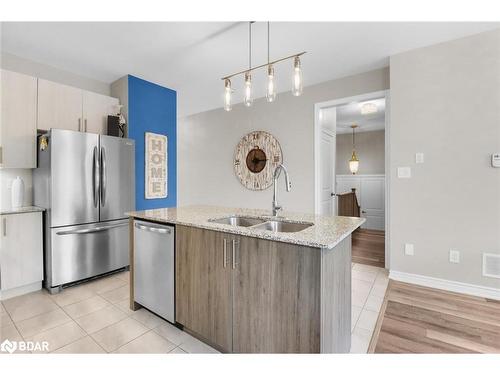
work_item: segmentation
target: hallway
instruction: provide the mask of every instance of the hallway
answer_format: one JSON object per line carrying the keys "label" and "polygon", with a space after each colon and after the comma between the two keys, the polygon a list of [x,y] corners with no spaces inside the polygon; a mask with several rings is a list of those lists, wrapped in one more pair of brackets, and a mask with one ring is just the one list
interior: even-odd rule
{"label": "hallway", "polygon": [[352,262],[384,268],[385,268],[385,232],[376,230],[362,229],[361,228],[352,233]]}

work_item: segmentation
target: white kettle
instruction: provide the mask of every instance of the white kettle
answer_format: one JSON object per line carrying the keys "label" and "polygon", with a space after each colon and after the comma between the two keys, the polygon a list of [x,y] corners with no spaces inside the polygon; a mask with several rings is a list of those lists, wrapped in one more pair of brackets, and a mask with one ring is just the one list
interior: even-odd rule
{"label": "white kettle", "polygon": [[18,176],[12,181],[11,190],[11,202],[12,208],[19,208],[23,206],[24,198],[24,183],[23,179],[19,176]]}

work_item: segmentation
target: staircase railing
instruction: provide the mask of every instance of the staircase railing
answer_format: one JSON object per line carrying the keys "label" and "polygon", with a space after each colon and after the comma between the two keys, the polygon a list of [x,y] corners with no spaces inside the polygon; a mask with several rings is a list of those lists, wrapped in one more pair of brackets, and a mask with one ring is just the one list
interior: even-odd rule
{"label": "staircase railing", "polygon": [[338,216],[360,217],[360,207],[356,195],[356,189],[352,187],[351,192],[341,193],[336,195],[338,199]]}

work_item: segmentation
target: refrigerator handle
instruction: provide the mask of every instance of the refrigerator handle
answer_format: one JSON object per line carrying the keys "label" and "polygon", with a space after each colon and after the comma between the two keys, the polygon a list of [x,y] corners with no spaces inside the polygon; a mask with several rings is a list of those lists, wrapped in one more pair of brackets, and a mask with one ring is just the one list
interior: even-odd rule
{"label": "refrigerator handle", "polygon": [[101,206],[105,206],[106,192],[106,156],[104,147],[101,147],[100,158],[100,190]]}
{"label": "refrigerator handle", "polygon": [[98,207],[99,195],[98,196],[99,189],[99,175],[98,154],[97,156],[98,151],[97,146],[95,146],[93,152],[93,169],[92,173],[93,193],[93,199],[94,207]]}

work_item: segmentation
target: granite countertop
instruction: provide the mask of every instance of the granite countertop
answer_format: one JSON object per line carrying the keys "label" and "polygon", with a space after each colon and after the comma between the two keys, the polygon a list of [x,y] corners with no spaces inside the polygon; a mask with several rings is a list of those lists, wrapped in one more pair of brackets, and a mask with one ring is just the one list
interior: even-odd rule
{"label": "granite countertop", "polygon": [[267,210],[248,209],[211,206],[188,206],[173,208],[162,208],[126,213],[131,217],[159,222],[189,226],[258,238],[283,242],[312,247],[332,249],[364,222],[365,218],[345,217],[330,217],[310,214],[287,212],[281,212],[277,220],[286,220],[301,223],[306,222],[314,225],[299,232],[288,233],[271,231],[249,227],[235,226],[211,222],[210,219],[216,219],[231,216],[247,216],[266,219],[276,219],[271,216],[271,212]]}
{"label": "granite countertop", "polygon": [[22,213],[41,212],[45,211],[45,209],[40,207],[34,206],[23,206],[25,207],[13,208],[0,208],[0,215],[15,214]]}

